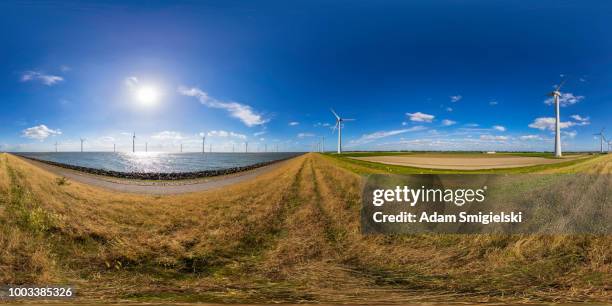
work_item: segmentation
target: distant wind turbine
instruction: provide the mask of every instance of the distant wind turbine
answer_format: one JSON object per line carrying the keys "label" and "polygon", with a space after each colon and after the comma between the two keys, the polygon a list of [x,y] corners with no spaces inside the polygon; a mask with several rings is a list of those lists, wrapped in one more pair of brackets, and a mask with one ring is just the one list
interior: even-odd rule
{"label": "distant wind turbine", "polygon": [[136,140],[135,132],[133,132],[133,153],[135,153],[135,138]]}
{"label": "distant wind turbine", "polygon": [[604,152],[603,145],[606,140],[605,135],[603,133],[605,129],[606,128],[602,128],[600,132],[592,135],[596,136],[600,136],[600,152],[602,153]]}
{"label": "distant wind turbine", "polygon": [[246,141],[245,144],[245,153],[248,153],[248,141]]}
{"label": "distant wind turbine", "polygon": [[205,154],[205,140],[206,138],[205,133],[202,133],[203,137],[202,135],[202,154]]}
{"label": "distant wind turbine", "polygon": [[83,152],[83,144],[85,140],[86,139],[80,138],[81,148],[81,152]]}
{"label": "distant wind turbine", "polygon": [[148,142],[145,142],[145,152],[148,152]]}
{"label": "distant wind turbine", "polygon": [[559,99],[561,95],[560,89],[565,82],[565,78],[552,93],[548,94],[553,97],[556,112],[555,131],[555,157],[562,157],[561,145],[560,128],[560,110]]}
{"label": "distant wind turbine", "polygon": [[58,143],[56,140],[55,145],[55,151],[57,154],[58,150]]}
{"label": "distant wind turbine", "polygon": [[342,123],[346,121],[353,121],[356,119],[350,119],[342,118],[332,109],[330,109],[336,119],[336,123],[333,129],[333,133],[337,128],[338,130],[338,140],[337,153],[340,154],[342,153],[342,140],[341,136],[342,132]]}

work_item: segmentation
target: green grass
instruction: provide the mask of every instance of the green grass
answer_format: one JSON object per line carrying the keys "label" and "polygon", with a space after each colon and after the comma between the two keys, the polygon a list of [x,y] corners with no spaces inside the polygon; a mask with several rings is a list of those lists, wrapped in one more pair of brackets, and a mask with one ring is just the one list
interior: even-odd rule
{"label": "green grass", "polygon": [[[578,159],[569,160],[564,162],[512,168],[489,169],[469,170],[441,169],[434,169],[395,165],[386,164],[354,159],[350,157],[380,156],[397,155],[407,155],[416,153],[400,152],[364,152],[362,153],[349,153],[340,155],[328,153],[324,155],[337,161],[337,164],[357,174],[385,173],[402,174],[502,174],[525,173],[532,173],[571,166],[587,161],[596,157],[596,155]],[[548,153],[499,153],[505,155],[547,157],[543,154],[550,154]],[[434,153],[437,154],[476,154],[473,152],[467,153],[448,152],[450,153]]]}

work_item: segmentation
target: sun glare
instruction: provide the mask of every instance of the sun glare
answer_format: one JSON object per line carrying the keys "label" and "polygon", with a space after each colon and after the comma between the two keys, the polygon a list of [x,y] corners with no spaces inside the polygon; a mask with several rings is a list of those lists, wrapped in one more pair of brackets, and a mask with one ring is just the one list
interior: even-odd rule
{"label": "sun glare", "polygon": [[138,88],[136,92],[136,97],[139,102],[144,105],[149,106],[154,105],[157,101],[159,97],[159,93],[156,88],[148,86],[144,86],[139,88]]}

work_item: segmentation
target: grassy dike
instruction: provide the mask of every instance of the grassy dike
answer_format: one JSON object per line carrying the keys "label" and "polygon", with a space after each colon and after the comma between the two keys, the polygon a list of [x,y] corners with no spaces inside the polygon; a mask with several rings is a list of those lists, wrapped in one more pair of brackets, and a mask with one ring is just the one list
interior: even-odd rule
{"label": "grassy dike", "polygon": [[[74,284],[82,301],[260,302],[326,302],[381,303],[435,301],[532,302],[611,301],[612,236],[470,235],[445,235],[363,236],[359,230],[359,219],[362,173],[386,172],[384,168],[369,167],[358,161],[317,154],[306,154],[252,180],[216,190],[181,195],[157,196],[122,194],[64,180],[7,154],[0,154],[0,283],[27,284]],[[612,156],[601,156],[541,171],[612,173]]]}

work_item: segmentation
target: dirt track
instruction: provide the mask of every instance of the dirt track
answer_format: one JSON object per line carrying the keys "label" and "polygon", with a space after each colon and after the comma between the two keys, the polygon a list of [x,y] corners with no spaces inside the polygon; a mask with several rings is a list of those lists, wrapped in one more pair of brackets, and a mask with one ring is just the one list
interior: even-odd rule
{"label": "dirt track", "polygon": [[177,194],[193,192],[210,190],[242,182],[253,178],[278,167],[286,162],[283,161],[251,170],[228,175],[206,178],[190,180],[164,181],[150,181],[123,179],[97,175],[87,173],[68,169],[24,158],[17,157],[24,161],[39,167],[61,177],[66,177],[67,179],[115,191],[131,193],[146,194]]}
{"label": "dirt track", "polygon": [[468,156],[464,157],[460,156],[442,156],[410,155],[405,156],[382,156],[360,157],[354,157],[354,159],[387,164],[422,168],[441,169],[464,170],[476,170],[489,169],[510,168],[530,166],[545,164],[551,164],[566,161],[571,158],[556,159],[537,157],[507,156],[490,156],[486,155],[478,156]]}

